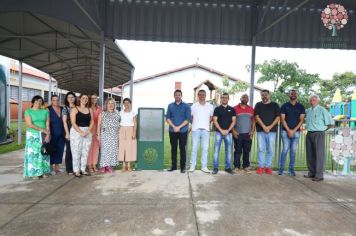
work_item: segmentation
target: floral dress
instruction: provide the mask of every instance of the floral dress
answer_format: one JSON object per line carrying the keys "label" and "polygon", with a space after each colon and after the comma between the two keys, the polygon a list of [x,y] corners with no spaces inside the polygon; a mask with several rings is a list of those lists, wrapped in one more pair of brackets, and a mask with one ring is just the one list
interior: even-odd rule
{"label": "floral dress", "polygon": [[118,162],[119,144],[119,137],[120,121],[120,117],[119,112],[116,111],[112,112],[102,112],[101,135],[101,146],[100,167],[111,167],[116,166],[120,163]]}
{"label": "floral dress", "polygon": [[[42,155],[41,152],[42,140],[40,131],[31,128],[26,129],[26,143],[25,147],[24,168],[24,177],[37,177],[46,174],[50,173],[50,159],[49,155]],[[33,124],[41,128],[46,129],[46,121],[49,114],[47,109],[40,109],[36,110],[31,108],[25,111],[25,117],[30,116]]]}

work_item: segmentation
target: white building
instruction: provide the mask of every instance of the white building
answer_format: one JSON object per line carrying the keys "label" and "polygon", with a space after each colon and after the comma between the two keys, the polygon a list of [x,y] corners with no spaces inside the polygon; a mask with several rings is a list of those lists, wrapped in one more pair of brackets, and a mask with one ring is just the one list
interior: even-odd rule
{"label": "white building", "polygon": [[[133,110],[137,111],[139,107],[146,107],[163,108],[166,110],[168,104],[174,101],[173,93],[177,89],[181,89],[183,94],[183,101],[187,103],[191,104],[197,100],[197,94],[198,90],[203,89],[207,92],[207,100],[214,101],[219,104],[220,100],[220,96],[215,89],[223,86],[222,82],[224,77],[228,77],[231,82],[238,81],[238,79],[202,65],[198,64],[194,64],[158,74],[135,80],[133,84]],[[247,90],[230,96],[229,104],[233,106],[240,102],[240,96],[244,93],[249,94],[249,87]],[[130,88],[129,84],[123,84],[123,98],[129,97],[130,92]],[[260,94],[261,88],[255,86],[255,90],[254,103],[260,101]]]}

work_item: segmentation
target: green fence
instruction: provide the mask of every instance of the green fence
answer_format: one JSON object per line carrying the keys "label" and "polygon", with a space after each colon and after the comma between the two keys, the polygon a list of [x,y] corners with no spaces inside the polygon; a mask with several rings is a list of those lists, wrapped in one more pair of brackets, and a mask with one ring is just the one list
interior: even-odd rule
{"label": "green fence", "polygon": [[[305,147],[305,143],[306,133],[302,132],[297,149],[295,164],[295,170],[307,170],[306,156]],[[277,170],[279,163],[280,156],[283,146],[279,131],[277,132],[276,139],[275,148],[275,152],[272,163],[272,168]],[[332,169],[332,157],[330,152],[329,147],[330,140],[333,134],[333,130],[326,133],[326,145],[325,149],[326,156],[325,169],[330,170]],[[170,146],[167,127],[166,126],[165,137],[165,142],[164,146],[165,160],[164,159],[165,168],[169,168],[171,164],[171,156],[170,152],[171,148]],[[253,141],[250,156],[250,160],[252,168],[257,166],[257,135],[255,135]],[[213,158],[214,132],[210,132],[210,137],[209,149],[208,158],[208,167],[212,168]],[[224,144],[222,143],[220,151],[219,167],[222,169],[224,168]],[[189,164],[191,153],[191,133],[188,137],[187,152],[187,167]],[[200,157],[201,153],[199,148],[197,159],[197,169],[201,168]],[[288,154],[286,164],[287,168],[289,161],[289,154]],[[232,164],[233,162],[233,154],[232,156]],[[178,159],[179,157],[179,150],[178,152]]]}

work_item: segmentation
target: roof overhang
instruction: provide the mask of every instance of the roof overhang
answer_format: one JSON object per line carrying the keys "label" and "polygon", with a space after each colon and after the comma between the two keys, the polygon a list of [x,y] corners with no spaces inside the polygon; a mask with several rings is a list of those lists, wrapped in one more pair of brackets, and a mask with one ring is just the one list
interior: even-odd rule
{"label": "roof overhang", "polygon": [[[49,74],[58,81],[58,86],[63,89],[77,92],[98,93],[99,81],[99,62],[101,35],[76,25],[60,20],[51,17],[30,12],[2,12],[0,15],[0,54],[23,62]],[[128,59],[112,39],[104,38],[105,48],[105,80],[104,87],[109,88],[117,86],[130,80],[133,66]]]}

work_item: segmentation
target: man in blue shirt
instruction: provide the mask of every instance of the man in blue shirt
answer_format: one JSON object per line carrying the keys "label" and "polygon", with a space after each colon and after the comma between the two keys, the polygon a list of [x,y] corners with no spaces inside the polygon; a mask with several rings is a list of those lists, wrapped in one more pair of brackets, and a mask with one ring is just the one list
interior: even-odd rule
{"label": "man in blue shirt", "polygon": [[175,90],[174,95],[175,102],[169,104],[167,109],[166,120],[169,125],[169,133],[171,148],[172,167],[167,171],[172,171],[177,170],[177,147],[179,142],[180,154],[180,165],[181,173],[185,173],[186,157],[186,149],[188,129],[189,125],[189,121],[191,117],[191,111],[190,106],[182,101],[182,90]]}
{"label": "man in blue shirt", "polygon": [[290,149],[290,158],[288,176],[295,176],[294,166],[297,146],[299,141],[300,133],[300,128],[304,122],[305,110],[304,106],[297,101],[297,91],[293,89],[289,91],[290,101],[282,105],[281,110],[281,119],[282,129],[281,134],[283,142],[283,150],[281,156],[279,169],[278,174],[282,175],[284,170],[286,158],[288,152]]}
{"label": "man in blue shirt", "polygon": [[325,154],[325,131],[334,126],[334,122],[331,117],[327,110],[319,105],[320,100],[317,95],[313,95],[308,99],[311,107],[306,110],[306,124],[307,128],[306,145],[306,153],[308,169],[308,175],[304,175],[305,178],[310,178],[314,181],[322,181],[323,179],[324,166]]}

